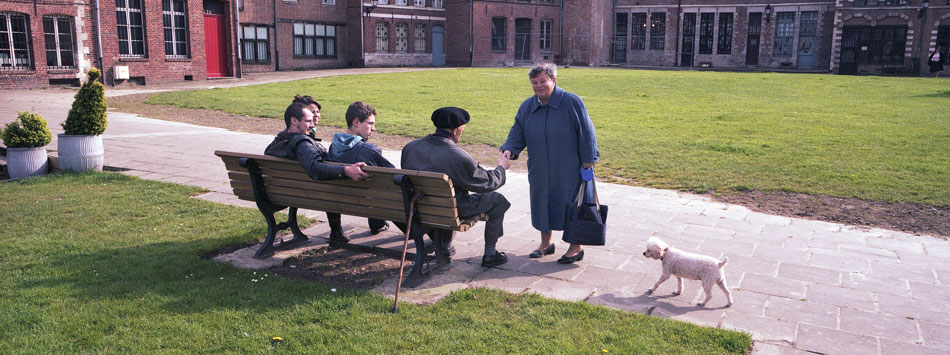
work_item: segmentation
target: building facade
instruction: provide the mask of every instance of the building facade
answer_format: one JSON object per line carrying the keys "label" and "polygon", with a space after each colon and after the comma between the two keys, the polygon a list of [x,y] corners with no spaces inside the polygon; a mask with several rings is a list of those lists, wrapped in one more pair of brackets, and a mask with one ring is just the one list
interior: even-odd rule
{"label": "building facade", "polygon": [[942,46],[946,61],[950,42],[950,0],[423,0],[113,0],[47,1],[0,0],[0,84],[4,88],[30,88],[79,83],[90,67],[102,67],[104,83],[115,86],[235,77],[248,72],[370,66],[500,66],[523,65],[544,61],[583,66],[670,67],[803,71],[866,75],[923,75],[929,54]]}

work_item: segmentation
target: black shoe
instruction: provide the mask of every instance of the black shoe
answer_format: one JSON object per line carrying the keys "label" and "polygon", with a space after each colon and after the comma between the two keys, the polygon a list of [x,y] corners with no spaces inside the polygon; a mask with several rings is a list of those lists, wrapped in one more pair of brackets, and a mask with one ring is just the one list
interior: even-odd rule
{"label": "black shoe", "polygon": [[507,263],[508,259],[505,253],[501,252],[497,252],[495,255],[489,256],[483,256],[481,264],[482,267],[493,267],[501,265]]}
{"label": "black shoe", "polygon": [[389,225],[388,222],[381,227],[377,229],[378,228],[371,228],[371,230],[370,230],[372,235],[376,235],[380,233],[389,229]]}
{"label": "black shoe", "polygon": [[553,243],[543,250],[536,250],[532,251],[529,255],[529,258],[540,258],[546,255],[550,255],[555,253],[555,246]]}
{"label": "black shoe", "polygon": [[[424,250],[427,255],[435,252],[434,244],[430,242],[427,242],[424,247]],[[447,249],[449,256],[454,256],[456,253],[456,249],[454,245],[450,245]]]}
{"label": "black shoe", "polygon": [[584,250],[580,250],[576,255],[570,257],[564,256],[557,260],[558,263],[566,264],[570,264],[582,260],[584,255]]}
{"label": "black shoe", "polygon": [[331,243],[335,243],[344,244],[348,243],[350,240],[343,232],[342,228],[331,228],[330,236],[329,239]]}

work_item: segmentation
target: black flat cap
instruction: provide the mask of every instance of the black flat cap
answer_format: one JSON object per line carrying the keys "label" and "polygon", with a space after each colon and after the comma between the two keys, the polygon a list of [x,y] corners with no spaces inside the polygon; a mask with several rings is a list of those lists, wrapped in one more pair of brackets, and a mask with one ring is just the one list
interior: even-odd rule
{"label": "black flat cap", "polygon": [[431,118],[436,128],[442,128],[453,129],[468,123],[470,119],[469,113],[463,109],[455,107],[443,107],[434,111]]}

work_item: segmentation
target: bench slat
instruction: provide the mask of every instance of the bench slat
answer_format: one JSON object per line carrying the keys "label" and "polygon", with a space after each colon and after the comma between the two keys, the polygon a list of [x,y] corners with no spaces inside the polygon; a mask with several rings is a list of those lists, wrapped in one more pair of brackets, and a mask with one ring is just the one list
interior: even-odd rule
{"label": "bench slat", "polygon": [[[369,197],[402,202],[402,195],[401,190],[397,189],[389,191],[378,189],[370,189],[353,187],[330,185],[322,183],[317,183],[311,180],[307,181],[292,180],[269,176],[265,176],[264,181],[266,186],[278,186],[313,191],[328,192],[351,196],[362,197]],[[421,188],[420,191],[425,195],[417,204],[437,207],[456,208],[456,202],[454,198],[448,198],[445,196],[435,196],[426,194],[426,190],[433,192],[433,188]],[[249,174],[240,172],[228,172],[231,179],[232,187],[240,188],[251,189],[251,184]],[[235,187],[235,183],[242,184]]]}
{"label": "bench slat", "polygon": [[[351,204],[329,201],[304,198],[279,194],[268,193],[268,197],[272,203],[280,205],[287,205],[310,210],[335,212],[355,216],[374,218],[395,221],[405,221],[405,215],[402,209],[373,208],[365,206],[355,206]],[[441,228],[458,230],[460,225],[459,219],[444,216],[429,214],[423,206],[419,206],[418,216],[423,224],[437,226]],[[234,193],[242,200],[255,201],[252,190],[233,189]]]}
{"label": "bench slat", "polygon": [[[347,179],[327,181],[313,181],[303,170],[297,161],[263,155],[215,151],[216,156],[221,157],[227,168],[234,194],[243,200],[255,201],[248,168],[240,166],[240,158],[254,159],[260,169],[268,199],[275,204],[313,210],[334,212],[350,215],[396,221],[402,221],[405,217],[401,187],[393,183],[393,175],[400,174],[409,177],[418,192],[424,196],[417,204],[417,213],[422,224],[438,228],[467,231],[481,219],[475,217],[460,221],[451,181],[445,174],[411,170],[366,166],[362,169],[372,175],[369,179],[354,181]],[[328,164],[345,165],[339,163]]]}
{"label": "bench slat", "polygon": [[[393,175],[387,174],[377,174],[367,179],[359,181],[353,181],[349,179],[333,180],[321,181],[320,183],[332,185],[344,186],[368,189],[401,191],[398,186],[392,182]],[[438,180],[434,181],[426,178],[421,179],[410,177],[411,181],[415,184],[417,189],[425,193],[448,197],[454,197],[454,190],[448,188],[451,184]],[[308,182],[314,182],[299,166],[295,166],[296,171],[259,167],[263,176],[272,176],[292,180]],[[246,171],[246,169],[237,165],[226,164],[229,171]],[[430,189],[426,193],[428,187],[433,187],[436,189]]]}
{"label": "bench slat", "polygon": [[[246,154],[241,154],[223,155],[218,153],[225,153],[216,150],[216,155],[221,156],[229,170],[243,170],[239,163],[241,157],[253,158],[262,169],[266,168],[296,172],[303,171],[299,162],[292,160],[262,155]],[[365,166],[361,169],[371,174],[376,173],[389,176],[390,182],[392,176],[398,174],[421,178],[418,183],[413,179],[414,184],[429,186],[443,186],[451,183],[446,174],[440,173],[380,167],[376,166]],[[327,164],[344,166],[348,164],[333,162],[326,162]]]}

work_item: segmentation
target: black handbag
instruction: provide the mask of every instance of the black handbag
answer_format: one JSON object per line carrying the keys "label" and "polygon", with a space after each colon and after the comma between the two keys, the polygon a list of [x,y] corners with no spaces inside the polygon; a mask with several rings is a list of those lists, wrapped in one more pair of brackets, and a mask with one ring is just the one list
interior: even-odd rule
{"label": "black handbag", "polygon": [[[590,181],[579,184],[577,196],[574,201],[567,205],[565,224],[562,240],[571,244],[590,245],[600,246],[605,245],[606,225],[608,206],[600,204],[593,178]],[[588,184],[593,192],[593,203],[584,201],[584,195]]]}

